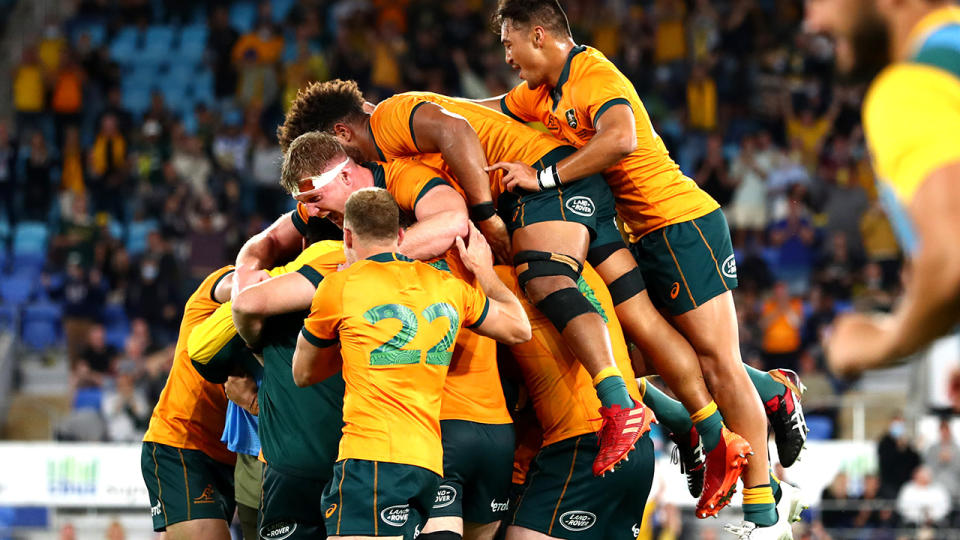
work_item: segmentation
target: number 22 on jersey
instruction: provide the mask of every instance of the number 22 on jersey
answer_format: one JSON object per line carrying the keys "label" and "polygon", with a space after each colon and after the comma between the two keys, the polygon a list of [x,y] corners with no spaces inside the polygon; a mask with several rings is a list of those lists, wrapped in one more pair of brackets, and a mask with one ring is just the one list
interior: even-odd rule
{"label": "number 22 on jersey", "polygon": [[[401,328],[391,339],[374,349],[370,355],[370,365],[376,366],[412,364],[419,363],[422,350],[404,349],[417,335],[419,324],[417,314],[408,307],[398,304],[382,304],[371,308],[364,313],[365,320],[374,325],[383,320],[394,319],[401,321]],[[442,302],[432,304],[424,309],[420,314],[428,323],[445,316],[448,321],[448,329],[441,339],[426,352],[426,364],[448,366],[452,358],[452,349],[459,325],[459,314],[453,306],[447,303]]]}

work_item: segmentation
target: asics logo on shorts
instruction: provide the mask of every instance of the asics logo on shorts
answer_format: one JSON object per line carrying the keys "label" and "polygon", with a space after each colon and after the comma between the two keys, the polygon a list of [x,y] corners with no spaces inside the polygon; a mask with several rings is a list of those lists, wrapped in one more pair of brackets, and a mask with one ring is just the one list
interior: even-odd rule
{"label": "asics logo on shorts", "polygon": [[333,515],[336,510],[338,505],[334,502],[325,512],[325,518],[329,518]]}
{"label": "asics logo on shorts", "polygon": [[409,517],[410,509],[408,504],[397,505],[384,508],[380,513],[381,520],[385,523],[392,526],[401,527],[406,524]]}
{"label": "asics logo on shorts", "polygon": [[442,485],[438,488],[435,501],[433,507],[434,509],[446,507],[453,503],[456,499],[457,495],[457,491],[454,487],[447,485]]}
{"label": "asics logo on shorts", "polygon": [[266,540],[283,540],[290,537],[297,530],[297,523],[292,521],[277,521],[261,527],[260,532],[260,537]]}
{"label": "asics logo on shorts", "polygon": [[574,196],[566,201],[565,206],[568,210],[574,213],[585,217],[589,217],[594,215],[596,208],[594,202],[589,197],[583,196]]}
{"label": "asics logo on shorts", "polygon": [[510,501],[506,500],[502,503],[498,502],[495,499],[491,501],[491,512],[504,512],[508,511],[509,507],[509,502]]}
{"label": "asics logo on shorts", "polygon": [[596,515],[590,512],[575,510],[563,513],[559,518],[559,523],[566,529],[573,532],[583,531],[592,527],[597,521]]}
{"label": "asics logo on shorts", "polygon": [[674,282],[672,288],[671,286],[670,297],[672,299],[676,299],[679,293],[679,289],[680,287],[679,282]]}
{"label": "asics logo on shorts", "polygon": [[737,278],[737,267],[735,259],[734,254],[730,254],[724,261],[721,267],[721,271],[724,276],[730,278]]}

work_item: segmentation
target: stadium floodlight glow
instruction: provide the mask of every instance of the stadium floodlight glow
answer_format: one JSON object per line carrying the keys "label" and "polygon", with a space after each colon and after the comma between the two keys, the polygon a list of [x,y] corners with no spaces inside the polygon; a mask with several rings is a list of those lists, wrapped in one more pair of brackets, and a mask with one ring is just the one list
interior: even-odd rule
{"label": "stadium floodlight glow", "polygon": [[304,196],[311,195],[316,191],[322,188],[331,182],[339,175],[349,162],[349,158],[345,158],[344,160],[325,172],[318,175],[308,177],[300,180],[298,187],[292,194],[294,199],[299,199]]}

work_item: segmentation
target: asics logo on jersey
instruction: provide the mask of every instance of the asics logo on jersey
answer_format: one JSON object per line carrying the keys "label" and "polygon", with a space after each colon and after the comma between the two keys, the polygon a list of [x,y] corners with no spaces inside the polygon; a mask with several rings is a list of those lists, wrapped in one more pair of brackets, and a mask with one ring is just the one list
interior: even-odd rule
{"label": "asics logo on jersey", "polygon": [[278,521],[266,525],[260,529],[260,537],[266,540],[283,540],[290,537],[297,530],[297,523],[290,521]]}
{"label": "asics logo on jersey", "polygon": [[575,196],[566,201],[565,206],[567,209],[576,214],[587,217],[594,215],[596,207],[593,201],[589,197],[583,196]]}
{"label": "asics logo on jersey", "polygon": [[387,507],[380,512],[380,516],[382,521],[389,525],[397,527],[402,527],[408,521],[410,509],[408,504]]}
{"label": "asics logo on jersey", "polygon": [[509,508],[509,501],[507,500],[501,503],[497,502],[495,499],[491,501],[491,508],[492,512],[506,512]]}
{"label": "asics logo on jersey", "polygon": [[579,126],[576,117],[575,111],[571,108],[565,112],[565,116],[568,124],[571,128],[575,129]]}
{"label": "asics logo on jersey", "polygon": [[737,278],[737,267],[735,259],[734,254],[730,254],[724,261],[721,267],[721,270],[724,276],[730,278]]}
{"label": "asics logo on jersey", "polygon": [[454,487],[447,485],[441,485],[438,489],[434,505],[433,506],[434,509],[446,507],[453,503],[457,496],[457,492]]}
{"label": "asics logo on jersey", "polygon": [[589,529],[595,524],[597,519],[595,514],[585,511],[574,510],[566,512],[559,517],[559,523],[566,529],[573,532],[583,531]]}

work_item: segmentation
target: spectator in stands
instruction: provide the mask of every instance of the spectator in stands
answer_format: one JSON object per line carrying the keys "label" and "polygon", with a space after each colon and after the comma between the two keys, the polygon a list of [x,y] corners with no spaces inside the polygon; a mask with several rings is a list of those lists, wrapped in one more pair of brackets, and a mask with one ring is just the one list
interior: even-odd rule
{"label": "spectator in stands", "polygon": [[786,135],[788,140],[798,139],[801,143],[802,161],[811,175],[817,171],[818,158],[822,147],[832,127],[838,113],[840,103],[838,99],[832,99],[830,107],[824,115],[817,117],[812,103],[808,103],[798,111],[794,108],[792,95],[784,93],[782,112],[785,118],[786,126]]}
{"label": "spectator in stands", "polygon": [[883,499],[895,499],[900,492],[901,487],[912,477],[915,469],[920,463],[920,456],[913,447],[913,443],[907,435],[905,423],[901,413],[896,413],[891,419],[888,429],[878,444],[878,465],[880,481],[880,494]]}
{"label": "spectator in stands", "polygon": [[849,246],[848,239],[844,232],[838,231],[831,235],[829,245],[829,251],[825,253],[817,265],[816,280],[823,288],[824,292],[839,300],[847,301],[851,299],[853,286],[856,281],[861,265],[860,259]]}
{"label": "spectator in stands", "polygon": [[863,267],[863,279],[854,286],[853,292],[854,296],[854,305],[857,311],[875,311],[888,312],[893,308],[894,296],[889,289],[884,288],[883,270],[880,264],[875,262],[870,262]]}
{"label": "spectator in stands", "polygon": [[54,163],[52,154],[42,133],[35,130],[30,136],[30,142],[23,170],[23,201],[22,214],[25,220],[40,221],[47,221],[53,199],[53,195],[56,191],[52,183],[52,170]]}
{"label": "spectator in stands", "polygon": [[821,508],[820,519],[825,529],[844,529],[852,526],[852,519],[853,501],[848,492],[848,475],[841,470],[835,476],[832,481],[823,491],[821,497]]}
{"label": "spectator in stands", "polygon": [[136,365],[123,365],[116,375],[114,387],[105,391],[102,403],[102,412],[107,428],[107,435],[109,440],[115,442],[133,442],[141,440],[147,427],[152,410],[143,392],[135,386]]}
{"label": "spectator in stands", "polygon": [[93,267],[94,248],[99,232],[88,210],[87,198],[82,195],[75,195],[70,198],[69,210],[61,217],[59,229],[51,241],[51,262],[58,268],[72,255],[79,261],[79,265],[84,268],[89,268]]}
{"label": "spectator in stands", "polygon": [[946,488],[932,479],[930,469],[924,466],[916,467],[911,481],[904,484],[897,498],[897,510],[904,524],[915,527],[934,527],[943,526],[951,508],[950,496]]}
{"label": "spectator in stands", "polygon": [[212,170],[212,165],[208,156],[204,153],[202,140],[198,137],[185,134],[182,134],[174,139],[171,160],[173,169],[187,184],[194,193],[205,193],[208,188],[208,180]]}
{"label": "spectator in stands", "polygon": [[952,507],[957,508],[960,501],[960,447],[956,443],[951,430],[950,419],[945,417],[940,420],[939,427],[939,440],[928,447],[923,457],[923,462],[933,476],[949,493]]}
{"label": "spectator in stands", "polygon": [[814,246],[816,238],[816,232],[809,217],[805,214],[803,204],[797,200],[791,200],[786,218],[775,223],[770,229],[770,244],[776,251],[776,264],[775,273],[778,278],[788,283],[791,290],[796,293],[803,292],[808,286],[809,280],[816,255]]}
{"label": "spectator in stands", "polygon": [[141,181],[141,187],[146,183],[153,185],[161,183],[161,168],[169,157],[169,149],[164,143],[163,139],[164,129],[159,119],[151,117],[144,120],[139,136],[134,139],[135,143],[131,153],[131,161],[136,169],[135,173]]}
{"label": "spectator in stands", "polygon": [[717,99],[717,90],[715,82],[708,72],[706,64],[698,62],[694,64],[686,87],[687,112],[689,116],[687,123],[689,128],[696,131],[711,132],[717,129],[718,122]]}
{"label": "spectator in stands", "polygon": [[127,141],[119,129],[117,117],[108,114],[101,117],[100,128],[89,154],[89,184],[97,211],[106,210],[114,205],[108,199],[111,194],[116,175],[122,175],[126,173],[127,152]]}
{"label": "spectator in stands", "polygon": [[760,241],[760,237],[767,225],[767,202],[766,181],[772,167],[772,155],[768,152],[760,152],[757,148],[757,137],[747,135],[742,139],[740,152],[731,166],[730,176],[734,185],[736,186],[729,210],[731,224],[736,231],[736,245],[743,247],[747,245],[747,240]]}
{"label": "spectator in stands", "polygon": [[69,127],[79,127],[83,105],[83,88],[86,76],[82,68],[77,62],[73,53],[68,49],[63,49],[59,68],[54,76],[51,100],[51,108],[54,114],[56,133],[56,144],[58,148],[63,148],[65,131]]}
{"label": "spectator in stands", "polygon": [[63,320],[64,333],[66,338],[68,354],[72,362],[78,359],[82,349],[88,341],[91,326],[100,316],[104,300],[105,293],[102,282],[99,278],[99,271],[94,270],[88,271],[81,265],[82,256],[75,254],[67,257],[66,274],[64,285]]}
{"label": "spectator in stands", "polygon": [[866,259],[880,266],[882,274],[882,286],[886,288],[895,288],[899,281],[899,247],[891,225],[878,199],[872,201],[862,217],[860,223],[860,232]]}
{"label": "spectator in stands", "polygon": [[0,203],[5,217],[10,224],[14,225],[16,221],[17,163],[17,146],[11,139],[7,124],[0,122]]}
{"label": "spectator in stands", "polygon": [[28,46],[24,48],[21,61],[14,71],[13,80],[13,106],[16,116],[17,139],[22,142],[27,134],[39,130],[46,128],[44,115],[45,103],[46,81],[43,69],[38,59],[36,47]]}
{"label": "spectator in stands", "polygon": [[894,535],[888,530],[894,527],[895,514],[886,501],[879,500],[879,491],[880,485],[879,478],[874,474],[869,474],[864,477],[863,484],[863,493],[858,499],[859,510],[853,520],[853,527],[867,531],[872,539],[883,540],[889,537],[881,535],[882,531],[887,531],[891,540]]}
{"label": "spectator in stands", "polygon": [[803,317],[802,301],[798,298],[792,297],[786,283],[778,282],[774,284],[772,296],[764,303],[760,324],[763,334],[763,346],[764,360],[768,368],[777,367],[795,369],[801,342],[801,332]]}
{"label": "spectator in stands", "polygon": [[730,200],[734,188],[739,180],[729,174],[728,161],[724,155],[722,135],[716,134],[710,134],[706,141],[706,148],[704,156],[696,167],[696,173],[694,177],[697,183],[723,207],[726,207]]}
{"label": "spectator in stands", "polygon": [[209,30],[207,41],[207,49],[210,54],[213,67],[215,96],[218,100],[232,96],[237,91],[237,73],[231,59],[232,52],[238,39],[238,33],[230,25],[228,8],[223,5],[216,5],[213,10],[210,17]]}
{"label": "spectator in stands", "polygon": [[60,189],[62,193],[68,193],[74,196],[85,196],[84,169],[84,156],[81,144],[79,127],[71,125],[66,128],[61,155],[61,180]]}
{"label": "spectator in stands", "polygon": [[232,110],[225,113],[222,126],[213,139],[212,151],[216,164],[226,171],[246,173],[247,169],[247,157],[250,146],[250,141],[248,135],[244,133],[242,129],[244,120],[242,112],[236,110]]}
{"label": "spectator in stands", "polygon": [[132,281],[127,298],[127,311],[131,316],[143,318],[149,325],[151,335],[161,343],[166,344],[176,340],[176,331],[179,325],[180,303],[178,299],[178,289],[179,277],[176,261],[170,251],[169,244],[158,231],[153,231],[148,234],[148,249],[138,260],[139,272]]}
{"label": "spectator in stands", "polygon": [[279,90],[276,65],[284,48],[284,39],[268,18],[262,18],[251,32],[241,36],[234,45],[231,56],[235,68],[239,74],[238,100],[245,105],[255,101],[259,103],[270,103],[278,96]]}
{"label": "spectator in stands", "polygon": [[655,0],[654,5],[654,16],[656,20],[656,26],[654,34],[655,46],[655,53],[654,57],[657,64],[665,65],[680,61],[686,56],[686,45],[684,19],[686,14],[685,3],[681,0]]}
{"label": "spectator in stands", "polygon": [[125,530],[122,524],[119,521],[115,520],[110,523],[107,529],[106,534],[106,540],[125,540],[126,536]]}
{"label": "spectator in stands", "polygon": [[106,342],[106,336],[104,327],[98,323],[90,327],[86,345],[80,353],[75,371],[77,387],[99,387],[103,385],[104,379],[113,373],[118,354],[117,350]]}
{"label": "spectator in stands", "polygon": [[102,111],[97,118],[97,126],[102,126],[104,119],[108,116],[113,116],[117,130],[123,138],[127,138],[132,134],[133,122],[132,116],[128,110],[123,106],[121,89],[117,86],[111,86],[106,91],[106,103]]}
{"label": "spectator in stands", "polygon": [[810,308],[803,325],[803,333],[802,342],[804,347],[817,347],[821,342],[823,330],[828,328],[836,316],[836,311],[834,299],[831,294],[819,286],[815,286],[810,290],[809,301]]}

